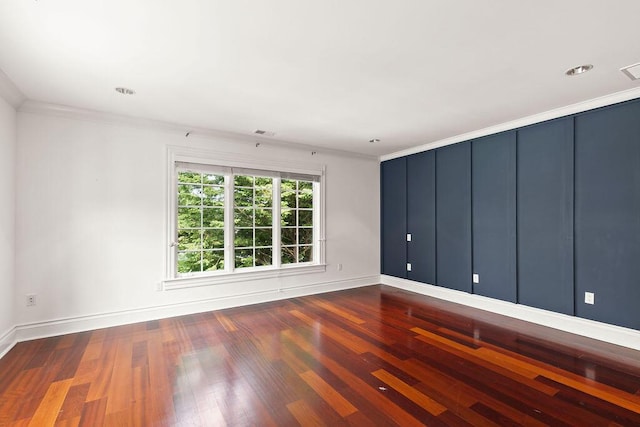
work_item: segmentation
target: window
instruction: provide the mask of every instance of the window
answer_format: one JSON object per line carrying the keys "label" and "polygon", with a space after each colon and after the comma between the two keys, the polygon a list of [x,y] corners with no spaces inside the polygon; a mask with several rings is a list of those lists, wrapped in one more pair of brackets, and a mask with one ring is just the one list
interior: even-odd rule
{"label": "window", "polygon": [[225,200],[224,176],[187,171],[177,173],[177,195],[178,201],[177,218],[177,270],[178,274],[220,270],[224,269],[224,232],[225,224],[224,220]]}
{"label": "window", "polygon": [[273,265],[273,178],[255,176],[239,175],[234,177],[234,255],[235,268]]}
{"label": "window", "polygon": [[281,263],[286,264],[305,262],[312,262],[313,256],[313,183],[308,181],[284,179],[280,181],[281,189]]}
{"label": "window", "polygon": [[221,161],[219,165],[190,155],[185,157],[170,151],[170,173],[168,235],[168,277],[164,282],[164,288],[190,286],[189,281],[197,280],[197,285],[227,281],[233,275],[253,274],[264,277],[309,271],[324,271],[323,258],[321,181],[324,172],[320,166],[309,170],[291,169],[287,165],[249,168],[245,159],[236,167],[228,160]]}

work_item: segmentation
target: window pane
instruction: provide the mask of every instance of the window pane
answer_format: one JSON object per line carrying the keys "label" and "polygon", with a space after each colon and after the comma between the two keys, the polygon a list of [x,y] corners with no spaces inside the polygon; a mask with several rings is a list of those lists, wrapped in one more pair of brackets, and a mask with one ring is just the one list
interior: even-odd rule
{"label": "window pane", "polygon": [[203,204],[206,206],[215,206],[224,207],[224,187],[209,186],[205,186],[202,191],[203,193]]}
{"label": "window pane", "polygon": [[255,265],[258,266],[271,265],[272,263],[272,248],[257,248],[256,251]]}
{"label": "window pane", "polygon": [[253,207],[253,188],[235,188],[234,193],[234,200],[235,206],[242,207]]}
{"label": "window pane", "polygon": [[256,188],[255,201],[255,205],[259,207],[272,207],[272,201],[273,193],[271,187],[267,188]]}
{"label": "window pane", "polygon": [[202,186],[197,185],[182,184],[178,186],[178,202],[179,206],[200,206],[202,197]]}
{"label": "window pane", "polygon": [[205,229],[203,232],[203,249],[224,249],[224,229]]}
{"label": "window pane", "polygon": [[178,252],[178,263],[177,268],[179,273],[200,272],[201,270],[201,252]]}
{"label": "window pane", "polygon": [[253,267],[253,249],[235,249],[235,268],[248,267]]}
{"label": "window pane", "polygon": [[281,263],[284,264],[289,264],[294,263],[296,262],[297,254],[297,246],[292,246],[294,247],[282,247],[281,250]]}
{"label": "window pane", "polygon": [[311,262],[313,253],[312,246],[303,246],[299,247],[299,262]]}
{"label": "window pane", "polygon": [[264,227],[273,225],[272,213],[271,209],[256,209],[255,214],[255,225],[259,227]]}
{"label": "window pane", "polygon": [[296,237],[296,228],[283,228],[281,231],[282,240],[281,238],[282,245],[293,245],[297,244]]}
{"label": "window pane", "polygon": [[284,208],[296,208],[296,192],[293,190],[287,188],[283,185],[281,189],[281,206],[284,210]]}
{"label": "window pane", "polygon": [[268,187],[272,186],[273,180],[272,178],[262,177],[255,177],[255,186],[258,187]]}
{"label": "window pane", "polygon": [[237,187],[253,187],[254,177],[250,176],[249,176],[238,175],[234,177],[234,186]]}
{"label": "window pane", "polygon": [[237,227],[253,227],[253,209],[249,208],[243,209],[235,209],[234,222]]}
{"label": "window pane", "polygon": [[313,183],[309,181],[299,181],[298,185],[298,189],[301,191],[305,191],[312,192],[313,188]]}
{"label": "window pane", "polygon": [[178,230],[178,250],[199,250],[201,246],[201,230],[197,229],[198,230]]}
{"label": "window pane", "polygon": [[201,227],[201,212],[200,208],[178,208],[178,229],[189,228],[197,228]]}
{"label": "window pane", "polygon": [[183,183],[201,183],[201,175],[200,173],[190,172],[179,172],[178,175],[178,182]]}
{"label": "window pane", "polygon": [[281,212],[281,225],[284,226],[294,226],[297,224],[296,217],[296,210],[288,210],[283,209]]}
{"label": "window pane", "polygon": [[203,208],[203,226],[213,228],[224,228],[224,208]]}
{"label": "window pane", "polygon": [[299,210],[298,213],[299,222],[299,226],[312,226],[313,224],[313,211],[311,210]]}
{"label": "window pane", "polygon": [[313,193],[309,191],[305,191],[298,194],[298,207],[303,208],[312,208],[313,206]]}
{"label": "window pane", "polygon": [[253,233],[253,229],[236,229],[235,231],[234,246],[239,248],[240,247],[254,247]]}
{"label": "window pane", "polygon": [[207,271],[224,270],[224,250],[217,250],[215,251],[203,251],[203,271]]}
{"label": "window pane", "polygon": [[211,184],[224,185],[224,176],[222,175],[218,175],[206,174],[204,175],[203,176],[203,183],[206,184]]}
{"label": "window pane", "polygon": [[311,228],[301,228],[299,229],[298,230],[299,244],[312,244],[313,242],[313,229]]}
{"label": "window pane", "polygon": [[255,229],[255,246],[272,246],[272,228]]}

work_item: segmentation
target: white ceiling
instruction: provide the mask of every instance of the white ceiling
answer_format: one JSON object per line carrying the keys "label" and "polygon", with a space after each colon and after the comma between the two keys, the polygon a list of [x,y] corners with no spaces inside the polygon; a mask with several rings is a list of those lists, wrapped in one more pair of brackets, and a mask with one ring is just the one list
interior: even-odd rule
{"label": "white ceiling", "polygon": [[[540,0],[527,2],[504,0],[320,0],[0,0],[0,68],[28,99],[56,104],[244,134],[260,129],[276,132],[279,140],[375,155],[384,154],[458,135],[556,108],[640,86],[620,72],[620,68],[640,61],[639,31],[640,1],[636,0]],[[565,69],[585,63],[594,64],[592,72],[571,78],[564,75]],[[113,91],[116,86],[132,87],[138,94],[126,97]],[[381,143],[369,144],[370,138],[381,138]]]}

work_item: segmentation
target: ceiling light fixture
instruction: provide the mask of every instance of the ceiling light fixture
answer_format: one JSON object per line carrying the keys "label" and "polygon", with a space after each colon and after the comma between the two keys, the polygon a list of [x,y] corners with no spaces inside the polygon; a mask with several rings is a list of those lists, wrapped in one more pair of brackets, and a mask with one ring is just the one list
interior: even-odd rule
{"label": "ceiling light fixture", "polygon": [[370,138],[369,143],[376,143],[380,142],[380,139],[376,138],[372,139],[371,140]]}
{"label": "ceiling light fixture", "polygon": [[589,71],[593,68],[593,64],[585,64],[568,69],[565,73],[568,76],[575,76],[586,72]]}
{"label": "ceiling light fixture", "polygon": [[131,89],[123,87],[117,87],[115,88],[116,92],[117,92],[124,95],[134,95],[135,93],[135,91]]}

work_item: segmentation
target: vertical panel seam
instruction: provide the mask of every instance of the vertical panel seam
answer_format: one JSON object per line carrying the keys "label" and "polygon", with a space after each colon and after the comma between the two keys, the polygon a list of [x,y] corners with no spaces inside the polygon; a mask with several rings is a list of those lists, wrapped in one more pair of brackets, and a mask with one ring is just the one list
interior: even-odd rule
{"label": "vertical panel seam", "polygon": [[578,300],[576,274],[577,269],[576,256],[576,187],[577,177],[576,170],[577,172],[576,151],[576,123],[577,117],[573,116],[571,121],[572,133],[572,147],[571,151],[573,164],[572,171],[572,205],[570,214],[572,219],[572,263],[571,261],[572,269],[572,294],[573,306],[572,315],[577,316]]}
{"label": "vertical panel seam", "polygon": [[434,150],[433,163],[433,168],[434,196],[433,200],[434,206],[434,267],[434,285],[437,285],[439,283],[438,278],[438,222],[437,197],[438,190],[437,183],[437,156],[438,150]]}
{"label": "vertical panel seam", "polygon": [[519,153],[518,146],[520,132],[515,130],[514,164],[513,168],[514,182],[514,199],[513,201],[514,205],[513,209],[514,215],[513,230],[515,234],[514,241],[514,248],[513,248],[515,257],[513,266],[514,270],[515,288],[515,303],[520,304],[519,285],[519,255],[518,244],[519,240],[518,227],[518,186],[519,182],[518,171],[518,157]]}
{"label": "vertical panel seam", "polygon": [[472,278],[475,271],[474,242],[474,229],[473,225],[474,213],[474,200],[473,193],[474,189],[473,182],[473,150],[475,140],[468,141],[469,147],[469,182],[470,214],[469,218],[470,234],[470,250],[471,272],[471,277],[467,277],[468,283],[470,282],[471,294],[475,294],[475,285],[473,282]]}

